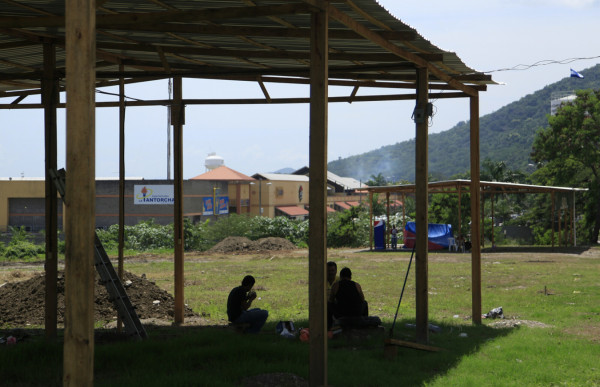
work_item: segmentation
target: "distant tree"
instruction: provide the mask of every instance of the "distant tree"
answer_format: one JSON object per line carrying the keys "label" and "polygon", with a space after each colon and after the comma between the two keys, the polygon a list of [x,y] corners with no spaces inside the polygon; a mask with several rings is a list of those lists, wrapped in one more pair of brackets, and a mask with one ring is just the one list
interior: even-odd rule
{"label": "distant tree", "polygon": [[371,179],[364,183],[368,186],[384,186],[388,184],[387,180],[386,179],[382,174],[382,173],[377,174],[379,175],[370,175]]}
{"label": "distant tree", "polygon": [[586,186],[590,189],[585,198],[585,222],[584,229],[591,243],[597,243],[600,227],[600,90],[583,90],[577,92],[577,97],[573,102],[566,104],[559,108],[556,115],[549,118],[549,127],[538,131],[533,146],[532,159],[538,163],[538,170],[533,175],[539,183],[568,186]]}

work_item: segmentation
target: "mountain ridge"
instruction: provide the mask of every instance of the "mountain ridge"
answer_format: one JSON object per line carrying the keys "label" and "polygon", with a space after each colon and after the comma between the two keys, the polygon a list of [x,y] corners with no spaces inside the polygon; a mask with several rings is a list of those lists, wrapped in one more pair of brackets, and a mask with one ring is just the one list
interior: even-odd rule
{"label": "mountain ridge", "polygon": [[[600,63],[581,72],[583,79],[566,77],[504,106],[496,111],[480,117],[480,160],[504,161],[510,169],[525,171],[530,163],[529,157],[535,135],[538,130],[547,126],[552,93],[585,89],[600,89]],[[415,138],[359,154],[329,162],[328,169],[337,175],[352,177],[358,180],[366,181],[380,173],[391,181],[414,181],[415,167]],[[448,130],[429,135],[429,173],[437,180],[447,179],[454,175],[470,171],[470,158],[469,121],[461,121]]]}

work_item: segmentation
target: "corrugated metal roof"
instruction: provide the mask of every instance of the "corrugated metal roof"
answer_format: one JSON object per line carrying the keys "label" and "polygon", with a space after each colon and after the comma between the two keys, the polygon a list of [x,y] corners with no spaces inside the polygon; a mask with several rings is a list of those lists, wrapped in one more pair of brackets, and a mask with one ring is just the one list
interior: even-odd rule
{"label": "corrugated metal roof", "polygon": [[[117,79],[120,61],[125,65],[126,78],[137,76],[168,77],[173,74],[193,77],[218,78],[273,76],[308,76],[310,52],[309,40],[311,0],[295,3],[283,0],[166,0],[158,1],[140,0],[120,1],[108,0],[99,3],[97,14],[97,81]],[[64,77],[65,59],[64,0],[16,0],[2,3],[0,14],[0,92],[38,87],[43,67],[43,42],[53,42],[56,46],[56,68],[60,76]],[[362,0],[321,2],[314,0],[320,6],[329,6],[368,30],[379,34],[405,53],[420,55],[444,74],[467,85],[479,86],[494,83],[491,79],[465,65],[455,53],[443,51],[418,34],[416,30],[397,19],[374,0]],[[416,64],[361,36],[335,18],[331,18],[329,31],[330,59],[330,78],[399,81],[414,81]],[[437,74],[430,74],[431,82],[439,81]],[[459,77],[470,76],[469,81]]]}
{"label": "corrugated metal roof", "polygon": [[262,180],[261,177],[266,180],[275,181],[288,181],[305,182],[309,182],[309,177],[302,175],[285,174],[273,173],[258,173],[251,176],[256,179]]}

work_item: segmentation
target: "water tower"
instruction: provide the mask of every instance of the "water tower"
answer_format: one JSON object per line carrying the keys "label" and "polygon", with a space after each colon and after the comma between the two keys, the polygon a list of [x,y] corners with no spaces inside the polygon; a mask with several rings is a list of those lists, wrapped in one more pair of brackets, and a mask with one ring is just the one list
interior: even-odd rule
{"label": "water tower", "polygon": [[224,159],[216,154],[215,152],[210,152],[212,153],[209,153],[205,160],[205,163],[206,171],[210,171],[223,165],[224,165]]}

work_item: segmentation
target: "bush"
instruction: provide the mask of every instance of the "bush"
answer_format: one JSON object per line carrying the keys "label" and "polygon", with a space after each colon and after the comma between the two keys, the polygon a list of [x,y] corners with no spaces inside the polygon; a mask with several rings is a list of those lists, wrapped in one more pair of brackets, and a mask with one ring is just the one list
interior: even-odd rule
{"label": "bush", "polygon": [[40,254],[45,254],[45,247],[36,245],[30,242],[24,242],[12,243],[12,242],[4,249],[4,255],[6,259],[11,260],[19,260],[29,258],[36,258]]}
{"label": "bush", "polygon": [[328,217],[327,232],[327,243],[328,247],[360,247],[369,245],[369,226],[370,222],[369,215],[366,210],[360,207],[353,207],[341,213],[336,213]]}

